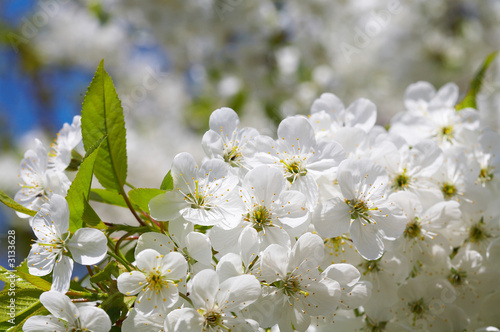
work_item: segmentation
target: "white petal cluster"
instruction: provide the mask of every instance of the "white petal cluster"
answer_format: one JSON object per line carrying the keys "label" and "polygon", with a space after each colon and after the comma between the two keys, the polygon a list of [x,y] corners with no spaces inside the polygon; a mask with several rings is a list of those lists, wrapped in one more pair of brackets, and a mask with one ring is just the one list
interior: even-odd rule
{"label": "white petal cluster", "polygon": [[32,224],[33,231],[37,239],[32,246],[27,261],[30,275],[43,276],[53,272],[52,286],[52,290],[64,293],[68,292],[73,269],[73,260],[82,265],[90,265],[99,263],[106,255],[107,249],[107,240],[104,234],[100,230],[89,228],[80,228],[73,235],[69,231],[69,213],[68,204],[63,196],[53,195],[50,202],[42,205],[39,212],[33,217]]}
{"label": "white petal cluster", "polygon": [[111,320],[103,309],[87,305],[83,306],[76,306],[67,296],[55,291],[50,291],[41,294],[40,301],[43,305],[51,314],[46,316],[33,316],[27,319],[23,326],[23,331],[28,332],[51,331],[63,332],[68,331],[108,332],[111,328]]}
{"label": "white petal cluster", "polygon": [[[81,127],[81,120],[80,116],[75,116],[71,125],[65,123],[61,131],[57,134],[57,138],[51,146],[49,153],[41,141],[35,139],[36,147],[34,150],[28,150],[25,154],[20,166],[21,189],[15,195],[15,201],[28,208],[37,211],[40,209],[41,205],[48,202],[54,194],[65,196],[71,184],[65,170],[76,170],[82,160],[85,153],[82,140]],[[28,218],[29,216],[24,214],[18,213],[21,218]]]}
{"label": "white petal cluster", "polygon": [[[189,154],[179,154],[172,163],[173,190],[150,201],[151,216],[177,230],[193,223],[185,238],[204,233],[199,245],[213,250],[213,257],[201,261],[193,256],[195,250],[169,234],[160,242],[172,252],[182,253],[188,263],[186,297],[159,314],[165,317],[163,331],[256,331],[260,328],[271,328],[283,331],[329,331],[333,329],[362,329],[374,331],[409,330],[455,331],[469,328],[476,329],[499,323],[488,305],[499,296],[500,289],[492,280],[497,277],[500,225],[498,204],[488,203],[498,195],[499,134],[480,126],[478,114],[474,109],[455,110],[459,90],[451,83],[436,91],[429,83],[419,82],[407,88],[405,110],[394,118],[388,131],[376,125],[376,105],[365,99],[358,99],[347,108],[334,94],[324,94],[312,104],[310,117],[296,116],[287,118],[278,126],[277,139],[264,135],[251,128],[242,128],[235,112],[227,108],[216,110],[210,118],[210,129],[202,140],[207,157],[200,169]],[[238,301],[231,304],[221,298],[222,289],[238,294]],[[144,234],[138,242],[141,249],[146,236],[153,238],[148,247],[156,249],[161,236]],[[139,321],[140,309],[127,320]],[[193,262],[203,268],[192,269]],[[128,321],[127,326],[139,326]]]}
{"label": "white petal cluster", "polygon": [[[429,83],[419,82],[409,87],[405,96],[405,109],[394,118],[388,130],[376,125],[376,106],[367,99],[358,99],[347,108],[334,94],[324,94],[312,104],[311,115],[288,117],[279,124],[276,138],[260,134],[254,128],[241,128],[237,113],[227,107],[214,111],[210,119],[210,129],[203,137],[202,144],[207,156],[200,165],[190,153],[180,153],[173,160],[171,170],[173,188],[150,199],[149,208],[152,228],[126,239],[135,246],[133,262],[116,279],[117,288],[133,307],[121,324],[122,331],[284,331],[481,331],[500,324],[498,315],[500,251],[500,173],[500,134],[480,126],[478,113],[472,109],[455,110],[459,90],[451,83],[436,91]],[[63,289],[72,263],[68,253],[78,262],[89,265],[100,257],[100,235],[82,229],[70,235],[67,230],[67,205],[62,197],[54,195],[32,221],[37,240],[28,259],[33,274],[44,275],[54,270],[54,289]]]}

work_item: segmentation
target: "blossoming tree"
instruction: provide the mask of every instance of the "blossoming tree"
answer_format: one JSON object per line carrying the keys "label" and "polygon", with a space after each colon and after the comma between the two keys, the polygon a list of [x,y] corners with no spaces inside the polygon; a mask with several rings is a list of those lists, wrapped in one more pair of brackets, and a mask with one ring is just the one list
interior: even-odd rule
{"label": "blossoming tree", "polygon": [[[37,140],[36,149],[27,151],[21,163],[21,188],[12,200],[2,193],[1,201],[15,210],[32,228],[36,239],[26,260],[12,272],[1,267],[0,279],[8,282],[8,273],[15,273],[18,291],[14,326],[9,318],[6,300],[0,304],[0,326],[7,331],[236,331],[498,331],[500,224],[499,194],[500,134],[480,125],[474,102],[487,61],[463,101],[458,104],[458,88],[451,83],[438,90],[423,81],[409,86],[405,98],[406,110],[395,116],[389,129],[376,125],[376,105],[362,98],[346,108],[334,94],[323,94],[312,104],[310,116],[291,116],[280,123],[276,139],[260,134],[256,128],[242,128],[237,114],[227,107],[213,111],[202,145],[208,157],[199,164],[189,152],[175,156],[170,170],[158,188],[137,188],[127,182],[126,132],[122,108],[109,75],[100,64],[87,92],[80,117],[65,125],[49,151]],[[94,201],[130,210],[130,218],[117,223],[104,220],[93,208]],[[87,266],[88,276],[72,278],[74,262]],[[0,295],[3,301],[9,296],[5,289]]]}

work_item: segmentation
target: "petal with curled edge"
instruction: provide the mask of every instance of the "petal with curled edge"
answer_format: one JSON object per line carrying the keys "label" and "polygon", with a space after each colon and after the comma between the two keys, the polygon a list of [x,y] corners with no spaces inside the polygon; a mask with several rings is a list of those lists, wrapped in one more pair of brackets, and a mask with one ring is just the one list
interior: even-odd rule
{"label": "petal with curled edge", "polygon": [[324,270],[322,274],[333,280],[338,281],[341,286],[346,286],[351,287],[355,285],[359,280],[361,275],[358,269],[356,269],[353,265],[349,264],[340,263],[338,264],[333,264],[329,266]]}
{"label": "petal with curled edge", "polygon": [[43,305],[50,313],[56,317],[64,320],[71,326],[76,326],[76,322],[79,316],[79,312],[78,309],[71,301],[67,296],[56,291],[50,291],[40,294],[40,301]]}
{"label": "petal with curled edge", "polygon": [[83,331],[102,332],[108,332],[111,328],[111,321],[107,313],[103,309],[89,306],[83,306],[79,308],[80,316],[80,326]]}

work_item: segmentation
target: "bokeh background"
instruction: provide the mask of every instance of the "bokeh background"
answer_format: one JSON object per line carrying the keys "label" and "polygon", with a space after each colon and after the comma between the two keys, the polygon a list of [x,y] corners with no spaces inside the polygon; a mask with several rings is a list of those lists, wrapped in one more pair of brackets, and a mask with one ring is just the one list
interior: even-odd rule
{"label": "bokeh background", "polygon": [[[199,161],[203,157],[200,141],[212,111],[223,106],[233,107],[239,114],[243,125],[256,127],[261,133],[273,136],[277,123],[289,114],[308,113],[313,100],[324,92],[333,92],[348,104],[360,97],[370,98],[379,108],[378,124],[386,125],[395,113],[403,110],[404,91],[409,84],[421,80],[429,81],[437,87],[451,81],[457,83],[464,95],[469,81],[487,54],[500,48],[500,0],[435,0],[431,1],[357,0],[291,0],[287,1],[273,0],[158,0],[154,1],[124,0],[2,0],[0,6],[0,189],[13,196],[18,189],[17,171],[24,152],[33,146],[36,137],[49,144],[63,124],[79,113],[86,89],[100,60],[104,58],[106,70],[111,74],[123,103],[127,124],[129,167],[129,181],[138,187],[159,186],[174,155],[182,151],[190,151]],[[498,130],[500,103],[500,69],[497,61],[485,79],[478,106],[483,120]],[[26,256],[31,232],[26,222],[0,203],[0,237],[9,229],[17,230],[19,263]],[[1,264],[5,266],[5,237],[1,237]]]}

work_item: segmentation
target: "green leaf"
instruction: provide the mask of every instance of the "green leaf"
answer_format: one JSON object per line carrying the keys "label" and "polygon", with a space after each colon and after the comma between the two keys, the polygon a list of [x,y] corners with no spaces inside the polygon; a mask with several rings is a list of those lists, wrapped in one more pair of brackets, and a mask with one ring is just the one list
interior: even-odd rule
{"label": "green leaf", "polygon": [[19,271],[17,271],[17,275],[19,276],[32,285],[36,287],[45,291],[49,291],[50,290],[52,285],[50,282],[43,279],[39,277],[26,273]]}
{"label": "green leaf", "polygon": [[90,281],[94,283],[102,282],[105,281],[109,281],[111,280],[111,276],[118,277],[119,273],[119,270],[116,261],[112,261],[108,264],[107,264],[103,270],[90,277]]}
{"label": "green leaf", "polygon": [[101,308],[106,311],[112,322],[112,323],[116,322],[120,318],[125,317],[129,310],[129,309],[124,300],[124,295],[119,292],[116,284],[116,280],[113,280],[110,286],[110,296],[103,301],[101,305]]}
{"label": "green leaf", "polygon": [[94,77],[87,91],[82,108],[82,136],[85,149],[88,149],[95,144],[101,137],[106,136],[98,155],[96,162],[94,173],[103,187],[121,192],[126,181],[127,171],[126,132],[122,105],[115,89],[111,77],[104,69],[102,60],[98,67]]}
{"label": "green leaf", "polygon": [[84,203],[88,201],[91,187],[96,158],[103,143],[106,138],[105,136],[100,138],[96,144],[89,149],[86,156],[80,166],[77,174],[69,189],[66,197],[69,207],[70,212],[69,227],[71,233],[83,227],[83,216],[85,207]]}
{"label": "green leaf", "polygon": [[[10,278],[13,274],[16,278],[15,282],[16,284],[16,289],[28,289],[44,291],[49,291],[51,288],[51,275],[40,277],[29,274],[29,270],[27,264],[27,258],[13,271],[7,271],[4,267],[0,266],[0,280],[10,284]],[[67,294],[77,296],[86,296],[90,294],[88,292],[75,290],[71,288]]]}
{"label": "green leaf", "polygon": [[89,203],[87,202],[89,201],[84,201],[84,209],[83,213],[82,218],[85,223],[85,227],[88,227],[87,226],[99,229],[107,229],[107,226],[102,222],[100,218]]}
{"label": "green leaf", "polygon": [[173,189],[173,179],[171,175],[171,171],[169,169],[169,171],[164,178],[159,189],[169,191]]}
{"label": "green leaf", "polygon": [[498,51],[495,51],[486,57],[486,58],[470,84],[469,90],[463,100],[455,107],[457,111],[466,108],[472,108],[477,109],[477,105],[476,100],[477,95],[480,91],[484,81],[485,74],[488,68],[498,55]]}
{"label": "green leaf", "polygon": [[15,294],[10,293],[8,288],[1,292],[0,293],[0,322],[5,322],[12,318],[9,314],[10,310],[9,304],[12,306],[12,301],[15,301],[15,313],[16,317],[20,316],[25,313],[35,308],[40,307],[39,296],[43,291],[39,289],[16,289]]}
{"label": "green leaf", "polygon": [[23,331],[22,328],[25,323],[30,317],[40,315],[48,315],[51,313],[43,307],[41,303],[36,306],[22,314],[16,317],[15,320],[16,325],[12,327],[12,324],[8,322],[4,322],[0,323],[0,330],[8,332],[19,332]]}
{"label": "green leaf", "polygon": [[128,193],[130,200],[135,204],[142,210],[149,213],[149,203],[151,199],[157,196],[166,192],[165,190],[149,188],[137,188],[139,189],[130,190]]}
{"label": "green leaf", "polygon": [[135,253],[136,245],[126,252],[124,256],[127,261],[131,262],[135,261]]}
{"label": "green leaf", "polygon": [[91,189],[90,196],[90,200],[107,204],[120,206],[123,207],[127,208],[128,207],[122,195],[121,195],[117,192],[113,190],[103,189]]}
{"label": "green leaf", "polygon": [[120,231],[130,232],[134,232],[142,234],[142,233],[149,232],[153,231],[151,227],[147,226],[137,226],[123,225],[117,224],[108,228],[109,233]]}
{"label": "green leaf", "polygon": [[0,201],[7,206],[19,212],[32,216],[36,215],[37,212],[33,210],[27,208],[23,206],[16,202],[7,195],[7,194],[0,190]]}
{"label": "green leaf", "polygon": [[[14,279],[15,281],[16,289],[34,289],[34,290],[38,289],[38,288],[18,275],[17,270],[11,271],[6,270],[3,266],[0,266],[0,280],[1,280],[6,283],[6,288],[4,289],[7,289],[10,284]],[[26,271],[28,270],[26,266]]]}

